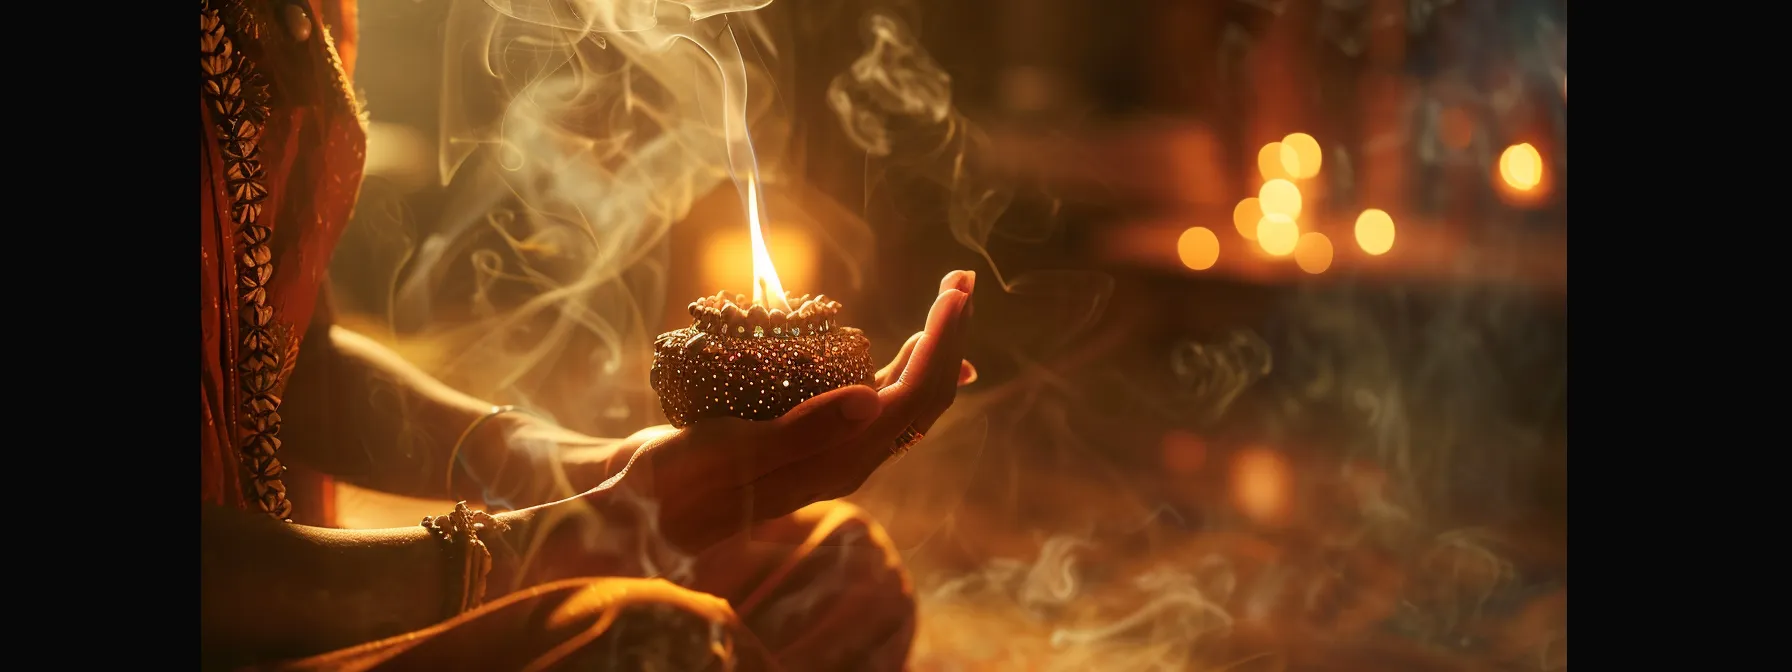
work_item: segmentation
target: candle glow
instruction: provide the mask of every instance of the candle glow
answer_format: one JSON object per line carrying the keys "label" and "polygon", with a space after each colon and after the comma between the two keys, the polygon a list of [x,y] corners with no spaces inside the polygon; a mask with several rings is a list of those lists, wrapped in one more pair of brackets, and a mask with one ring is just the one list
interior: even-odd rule
{"label": "candle glow", "polygon": [[762,208],[757,177],[749,177],[747,181],[747,207],[753,259],[753,304],[788,312],[790,308],[787,301],[787,296],[773,263],[765,238],[761,221]]}
{"label": "candle glow", "polygon": [[743,182],[753,265],[752,297],[723,290],[695,300],[686,307],[693,321],[688,327],[660,334],[656,339],[649,385],[660,396],[661,408],[672,425],[682,428],[705,418],[730,416],[750,420],[772,420],[819,394],[848,385],[867,384],[873,380],[869,342],[861,331],[837,323],[841,305],[823,295],[789,297],[774,266],[764,231],[763,195],[756,175],[748,172]]}

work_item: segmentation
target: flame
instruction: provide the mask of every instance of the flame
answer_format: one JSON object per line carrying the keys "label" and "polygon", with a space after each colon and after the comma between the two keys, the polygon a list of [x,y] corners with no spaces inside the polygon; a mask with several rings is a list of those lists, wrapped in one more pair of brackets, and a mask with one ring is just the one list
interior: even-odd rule
{"label": "flame", "polygon": [[775,309],[790,311],[786,295],[774,265],[766,243],[761,222],[761,208],[757,178],[749,176],[747,180],[747,207],[752,246],[753,268],[753,289],[752,300],[755,305],[765,306],[768,310]]}

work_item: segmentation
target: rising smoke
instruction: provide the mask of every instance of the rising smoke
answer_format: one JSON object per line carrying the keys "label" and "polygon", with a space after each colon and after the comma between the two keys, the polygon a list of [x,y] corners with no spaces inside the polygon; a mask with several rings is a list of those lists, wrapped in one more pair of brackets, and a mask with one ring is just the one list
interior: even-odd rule
{"label": "rising smoke", "polygon": [[[664,298],[668,257],[666,234],[703,194],[732,178],[745,202],[748,182],[760,173],[748,127],[780,122],[763,90],[749,96],[748,81],[766,76],[743,60],[740,43],[763,31],[748,13],[766,2],[722,2],[458,0],[448,17],[440,147],[440,177],[454,195],[437,230],[419,245],[394,302],[401,324],[458,325],[448,334],[459,354],[438,373],[476,394],[552,411],[563,424],[594,433],[627,434],[655,414],[644,361]],[[587,375],[549,376],[567,369]]]}
{"label": "rising smoke", "polygon": [[[1418,338],[1364,318],[1362,297],[1311,293],[1289,308],[1281,326],[1178,344],[1158,359],[1177,383],[1156,398],[1188,425],[1211,428],[1253,417],[1268,434],[1293,435],[1312,415],[1339,414],[1356,422],[1333,468],[1348,471],[1350,524],[1304,549],[1252,537],[1235,521],[1196,523],[1158,514],[1158,498],[1118,475],[1113,448],[1131,438],[1086,420],[1103,401],[1089,374],[1088,342],[1099,336],[1115,281],[1094,271],[1006,269],[991,241],[1040,242],[1059,234],[1054,219],[1006,216],[1018,200],[1051,198],[1023,192],[996,163],[988,136],[954,104],[952,79],[921,44],[913,21],[880,6],[846,4],[863,44],[821,93],[833,117],[800,120],[836,128],[865,155],[866,203],[777,215],[820,222],[835,246],[870,235],[858,218],[883,202],[901,216],[876,222],[879,235],[902,225],[946,234],[980,259],[979,310],[1017,306],[1007,328],[985,319],[978,326],[988,357],[1008,359],[1015,374],[986,390],[968,390],[913,455],[881,472],[860,494],[914,559],[925,623],[916,659],[955,660],[977,650],[1016,669],[1189,669],[1197,659],[1220,667],[1250,659],[1259,649],[1226,647],[1227,638],[1268,622],[1314,624],[1307,635],[1341,637],[1388,623],[1423,641],[1457,645],[1491,614],[1537,591],[1483,530],[1453,526],[1465,492],[1490,502],[1509,490],[1485,476],[1517,468],[1488,456],[1534,452],[1536,436],[1521,426],[1476,414],[1497,375],[1462,310],[1494,310],[1495,299],[1466,297]],[[393,322],[452,343],[435,373],[475,396],[526,406],[586,433],[621,437],[658,418],[646,371],[673,256],[666,235],[704,194],[733,184],[745,204],[752,179],[795,190],[796,172],[779,163],[792,123],[769,60],[791,52],[757,14],[770,0],[453,0],[447,30],[439,173],[453,195],[436,226],[420,237],[393,292]],[[681,579],[691,564],[648,530],[632,550],[641,572]],[[991,527],[1031,534],[1025,545],[970,544],[962,538]],[[1020,467],[1031,460],[1073,476],[1043,485]],[[795,614],[806,608],[801,592],[776,608]],[[963,505],[972,499],[992,512],[979,522]],[[1229,47],[1245,55],[1249,41],[1239,37]]]}

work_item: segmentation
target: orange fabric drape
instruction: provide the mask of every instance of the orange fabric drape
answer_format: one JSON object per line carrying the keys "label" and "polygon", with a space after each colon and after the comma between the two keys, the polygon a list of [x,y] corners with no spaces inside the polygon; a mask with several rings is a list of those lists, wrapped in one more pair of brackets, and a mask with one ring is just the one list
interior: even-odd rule
{"label": "orange fabric drape", "polygon": [[450,669],[507,670],[649,669],[704,670],[853,670],[863,672],[895,672],[904,668],[916,625],[912,584],[888,535],[859,508],[842,502],[822,502],[762,525],[697,557],[691,584],[681,587],[660,579],[574,578],[552,581],[513,593],[430,628],[270,668],[289,671]]}

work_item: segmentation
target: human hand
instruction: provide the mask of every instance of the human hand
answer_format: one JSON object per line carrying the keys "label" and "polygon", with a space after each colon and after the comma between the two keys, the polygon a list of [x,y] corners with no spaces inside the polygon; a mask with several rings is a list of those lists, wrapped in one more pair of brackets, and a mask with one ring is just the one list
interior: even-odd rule
{"label": "human hand", "polygon": [[628,465],[587,496],[613,505],[618,498],[640,497],[656,503],[660,534],[693,553],[760,521],[781,516],[814,502],[849,495],[898,450],[897,440],[908,427],[925,434],[954,401],[957,387],[975,380],[975,369],[963,359],[968,344],[975,272],[955,271],[944,278],[923,331],[914,335],[875,377],[874,386],[850,386],[816,396],[775,420],[755,422],[734,418],[705,419],[681,430],[663,426],[640,431],[627,441],[639,445]]}

